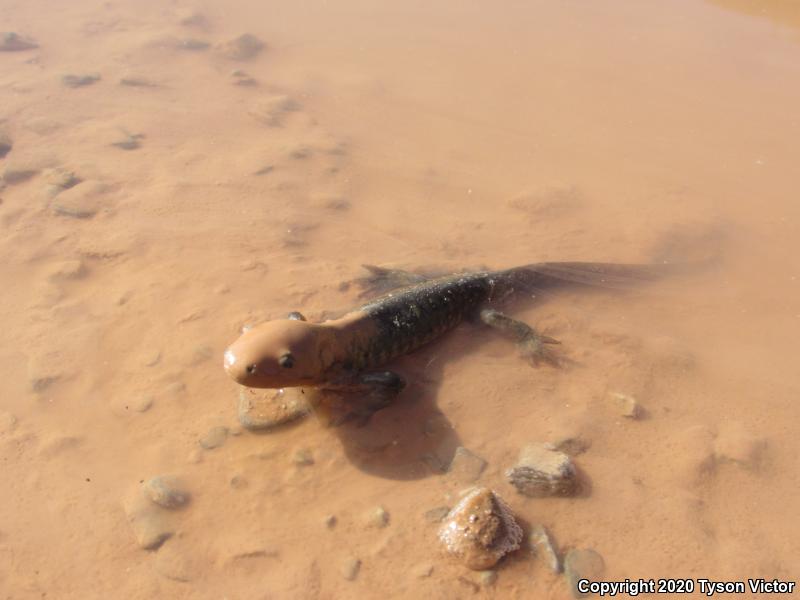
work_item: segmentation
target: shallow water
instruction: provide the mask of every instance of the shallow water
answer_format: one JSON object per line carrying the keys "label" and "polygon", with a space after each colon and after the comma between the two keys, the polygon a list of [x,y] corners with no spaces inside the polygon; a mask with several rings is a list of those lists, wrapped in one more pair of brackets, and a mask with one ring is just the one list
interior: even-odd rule
{"label": "shallow water", "polygon": [[[507,3],[499,8],[476,2],[287,2],[191,3],[5,1],[0,6],[0,24],[36,40],[38,49],[0,53],[0,127],[14,144],[0,166],[11,180],[0,193],[0,324],[5,332],[0,352],[0,588],[4,598],[522,598],[568,598],[567,584],[524,548],[497,565],[497,583],[483,589],[476,574],[444,557],[425,511],[453,504],[465,483],[426,470],[418,458],[431,446],[466,447],[489,463],[479,481],[501,493],[525,528],[544,523],[561,549],[593,548],[605,558],[607,580],[668,577],[738,580],[793,576],[800,553],[797,489],[800,304],[797,157],[800,152],[800,7],[785,1]],[[632,292],[562,293],[522,307],[516,314],[562,341],[569,369],[528,368],[508,343],[469,325],[396,365],[413,382],[396,403],[358,431],[325,429],[312,418],[277,432],[257,435],[237,428],[237,389],[221,368],[221,354],[243,326],[299,309],[313,319],[357,303],[356,290],[339,284],[359,276],[362,262],[413,268],[507,267],[542,260],[619,261],[694,260],[711,256],[720,260],[705,272]],[[590,448],[573,459],[588,483],[578,498],[531,499],[518,495],[504,477],[522,445],[578,437]],[[140,549],[122,505],[140,481],[168,472],[183,477],[193,499],[168,517],[173,536],[156,552]],[[216,47],[246,31],[267,42],[264,51],[246,62],[227,59]],[[641,420],[624,419],[608,396],[615,391],[635,396],[647,413]],[[233,429],[222,446],[205,451],[197,441],[216,425]],[[54,196],[59,169],[74,172],[83,182]],[[65,87],[61,76],[98,73],[101,79],[83,87]],[[369,526],[369,514],[380,505],[390,514],[387,527]],[[362,562],[354,581],[341,576],[351,558]],[[311,451],[313,465],[292,462],[297,450]],[[21,182],[8,174],[27,170],[35,173]]]}

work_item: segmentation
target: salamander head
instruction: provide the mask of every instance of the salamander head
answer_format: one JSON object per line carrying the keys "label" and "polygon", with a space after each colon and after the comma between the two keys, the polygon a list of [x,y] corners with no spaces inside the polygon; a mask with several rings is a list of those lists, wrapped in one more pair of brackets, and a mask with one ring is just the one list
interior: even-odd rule
{"label": "salamander head", "polygon": [[272,388],[293,387],[310,384],[318,379],[324,367],[319,350],[320,326],[298,320],[277,320],[264,323],[246,332],[227,349],[224,355],[224,366],[227,373],[241,385],[258,388]]}

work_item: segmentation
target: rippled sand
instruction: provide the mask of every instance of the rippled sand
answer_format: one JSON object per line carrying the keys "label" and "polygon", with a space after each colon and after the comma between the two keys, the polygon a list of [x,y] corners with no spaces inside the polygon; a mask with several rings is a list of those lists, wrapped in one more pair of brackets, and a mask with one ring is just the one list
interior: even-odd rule
{"label": "rippled sand", "polygon": [[[6,186],[0,192],[0,327],[0,591],[3,598],[569,598],[564,578],[524,547],[497,565],[497,579],[469,571],[443,554],[430,510],[454,505],[472,474],[434,472],[461,445],[488,463],[477,481],[500,492],[526,532],[544,524],[561,552],[591,548],[602,556],[608,580],[668,577],[738,580],[796,576],[800,535],[797,517],[800,301],[797,159],[800,154],[800,10],[793,2],[687,1],[659,5],[628,1],[505,4],[402,2],[206,2],[4,0],[0,23],[39,47],[0,54],[0,129],[12,147],[0,163]],[[411,382],[395,406],[378,413],[364,429],[328,429],[311,417],[272,433],[254,434],[238,426],[236,385],[222,371],[221,354],[243,326],[298,310],[316,319],[359,302],[351,281],[365,262],[404,267],[503,267],[543,260],[647,261],[709,258],[720,260],[704,273],[630,293],[565,293],[541,298],[516,314],[562,341],[569,368],[528,367],[507,342],[471,325],[396,365]],[[573,498],[529,498],[518,494],[503,474],[526,444],[579,440],[574,461],[584,479],[583,494]],[[187,505],[154,514],[138,483],[159,475],[176,476],[190,496]],[[634,397],[645,412],[641,419],[625,418],[615,393]],[[142,549],[142,534],[172,534],[157,550]]]}

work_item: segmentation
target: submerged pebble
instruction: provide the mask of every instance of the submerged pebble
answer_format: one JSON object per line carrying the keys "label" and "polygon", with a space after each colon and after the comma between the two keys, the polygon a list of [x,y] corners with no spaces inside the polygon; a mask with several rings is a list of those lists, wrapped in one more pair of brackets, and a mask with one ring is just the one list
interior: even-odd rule
{"label": "submerged pebble", "polygon": [[210,429],[205,435],[200,438],[199,443],[201,447],[207,450],[218,448],[224,444],[228,436],[229,432],[228,428],[223,426],[217,426]]}
{"label": "submerged pebble", "polygon": [[11,150],[13,146],[13,143],[9,135],[2,131],[0,131],[0,158],[4,158]]}
{"label": "submerged pebble", "polygon": [[601,556],[595,551],[591,549],[572,549],[566,555],[564,561],[564,572],[570,591],[574,598],[583,598],[588,596],[588,593],[582,593],[578,591],[578,582],[583,579],[594,581],[602,580],[602,576],[605,569],[605,565]]}
{"label": "submerged pebble", "polygon": [[726,422],[720,427],[713,445],[713,449],[715,460],[721,462],[731,462],[747,469],[755,470],[762,462],[768,442],[763,438],[754,434],[740,422]]}
{"label": "submerged pebble", "polygon": [[147,550],[155,550],[174,534],[174,528],[167,517],[166,511],[153,503],[145,494],[141,486],[137,486],[123,502],[123,508],[136,540],[140,547]]}
{"label": "submerged pebble", "polygon": [[360,569],[361,563],[360,559],[353,557],[348,557],[341,563],[340,570],[341,575],[348,581],[352,581],[356,579]]}
{"label": "submerged pebble", "polygon": [[2,32],[0,35],[0,51],[12,52],[21,51],[38,48],[38,44],[31,38],[19,34],[15,32]]}
{"label": "submerged pebble", "polygon": [[644,416],[644,410],[634,397],[627,394],[616,392],[610,393],[610,397],[615,407],[622,416],[635,420],[640,419]]}
{"label": "submerged pebble", "polygon": [[239,36],[217,46],[216,50],[219,55],[230,60],[242,61],[249,60],[257,56],[265,47],[265,43],[252,34],[247,33]]}
{"label": "submerged pebble", "polygon": [[282,127],[288,114],[299,110],[299,105],[291,96],[277,94],[270,96],[261,99],[252,106],[248,112],[250,116],[270,127]]}
{"label": "submerged pebble", "polygon": [[309,449],[305,448],[301,448],[294,451],[292,455],[292,461],[295,465],[302,466],[309,466],[314,464],[314,459],[313,455]]}
{"label": "submerged pebble", "polygon": [[424,517],[427,522],[432,523],[438,523],[442,521],[447,515],[450,511],[450,507],[445,506],[441,506],[429,510],[424,513]]}
{"label": "submerged pebble", "polygon": [[512,485],[523,495],[534,497],[540,497],[560,495],[565,496],[574,494],[577,490],[577,476],[576,471],[568,455],[553,449],[548,444],[535,444],[524,447],[515,466],[506,471],[506,475]]}
{"label": "submerged pebble", "polygon": [[552,572],[556,573],[561,572],[561,562],[552,540],[549,535],[545,527],[541,525],[536,525],[531,528],[529,538],[531,553],[541,558]]}
{"label": "submerged pebble", "polygon": [[16,428],[17,422],[17,418],[12,413],[6,412],[0,412],[0,435],[5,435],[10,433]]}
{"label": "submerged pebble", "polygon": [[84,87],[92,84],[100,80],[101,76],[98,74],[95,73],[91,74],[64,74],[61,79],[63,85],[72,88]]}
{"label": "submerged pebble", "polygon": [[486,461],[469,450],[463,447],[459,446],[455,451],[453,458],[448,469],[448,475],[454,480],[462,484],[468,484],[476,482],[487,465]]}
{"label": "submerged pebble", "polygon": [[503,500],[488,488],[476,488],[465,496],[449,513],[439,531],[439,537],[448,552],[457,558],[471,569],[478,570],[490,569],[506,554],[518,549],[523,536],[522,530],[515,520],[509,508]]}
{"label": "submerged pebble", "polygon": [[113,189],[108,184],[96,181],[85,181],[63,191],[53,200],[52,209],[58,215],[81,219],[92,218],[100,211],[110,206],[110,193]]}
{"label": "submerged pebble", "polygon": [[484,570],[479,573],[479,581],[483,587],[488,587],[492,586],[496,583],[497,579],[497,572],[493,570]]}
{"label": "submerged pebble", "polygon": [[383,507],[379,506],[367,512],[366,523],[369,527],[378,528],[385,528],[389,523],[389,514]]}
{"label": "submerged pebble", "polygon": [[239,393],[238,418],[243,427],[250,430],[267,430],[296,420],[307,415],[310,410],[301,388],[258,390],[241,386]]}
{"label": "submerged pebble", "polygon": [[151,501],[158,505],[169,509],[173,509],[185,506],[189,501],[190,495],[183,484],[180,479],[172,476],[156,476],[146,481],[143,485],[143,489]]}

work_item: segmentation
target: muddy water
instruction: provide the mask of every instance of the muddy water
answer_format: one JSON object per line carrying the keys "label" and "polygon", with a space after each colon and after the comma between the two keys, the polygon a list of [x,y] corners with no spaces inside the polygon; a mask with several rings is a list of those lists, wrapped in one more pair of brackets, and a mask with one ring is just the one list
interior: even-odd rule
{"label": "muddy water", "polygon": [[[442,556],[426,510],[453,505],[464,482],[426,470],[419,457],[434,446],[446,454],[460,444],[488,461],[480,481],[500,492],[525,527],[547,525],[560,549],[593,548],[605,558],[607,579],[674,577],[793,579],[800,550],[797,499],[800,297],[796,161],[800,150],[800,11],[788,1],[508,3],[500,8],[479,3],[241,2],[54,2],[6,0],[0,8],[2,26],[35,39],[39,48],[0,54],[1,127],[14,145],[2,163],[0,346],[0,591],[8,598],[553,598],[569,598],[565,582],[524,549],[500,562],[494,586]],[[362,262],[408,267],[502,267],[542,260],[644,261],[712,257],[718,262],[704,273],[631,293],[562,293],[522,307],[518,315],[562,341],[569,369],[533,369],[518,360],[509,344],[469,326],[396,365],[412,382],[399,400],[360,431],[334,432],[311,419],[274,433],[256,435],[237,427],[236,387],[221,370],[221,353],[244,325],[302,310],[312,319],[356,303],[356,290],[340,284],[359,275]],[[519,496],[503,476],[524,444],[577,438],[589,449],[573,458],[587,481],[581,497],[535,500]],[[165,516],[171,536],[156,552],[140,548],[124,507],[139,482],[163,473],[182,476],[192,501]],[[267,47],[247,61],[231,58],[222,45],[244,32],[261,38]],[[647,412],[641,420],[625,419],[608,395],[632,394]],[[207,450],[198,441],[220,425],[231,431],[221,446]],[[61,77],[94,75],[101,79],[71,88]],[[377,506],[390,515],[384,528],[373,522]],[[64,189],[71,171],[82,183]]]}

